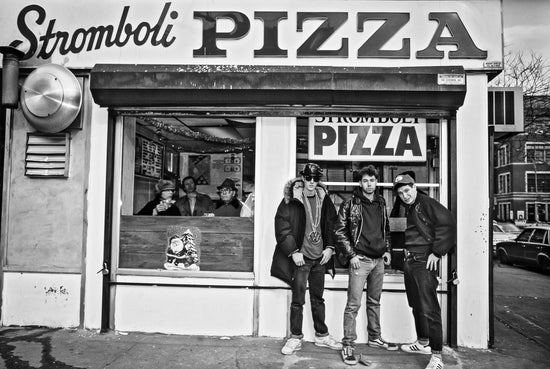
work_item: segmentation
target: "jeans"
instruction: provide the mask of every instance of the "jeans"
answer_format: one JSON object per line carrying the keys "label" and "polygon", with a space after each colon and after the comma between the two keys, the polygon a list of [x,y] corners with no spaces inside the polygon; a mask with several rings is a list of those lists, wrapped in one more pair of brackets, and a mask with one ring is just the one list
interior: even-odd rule
{"label": "jeans", "polygon": [[438,301],[437,294],[438,281],[437,278],[437,271],[430,271],[426,269],[426,260],[417,258],[406,258],[404,265],[404,278],[407,297],[409,305],[412,308],[417,336],[418,340],[429,339],[429,345],[433,351],[442,351],[442,330],[441,309]]}
{"label": "jeans", "polygon": [[367,296],[366,312],[367,314],[367,330],[369,340],[374,340],[380,338],[381,333],[380,328],[380,298],[383,286],[384,270],[384,263],[382,258],[377,258],[361,257],[359,269],[353,269],[350,264],[349,271],[349,278],[347,296],[347,302],[344,313],[344,336],[342,340],[342,345],[349,345],[353,346],[354,342],[357,338],[356,327],[356,317],[361,306],[361,302],[363,290],[366,282]]}
{"label": "jeans", "polygon": [[321,258],[313,260],[304,257],[305,264],[302,266],[296,266],[291,288],[292,290],[292,300],[290,310],[290,326],[291,336],[295,338],[303,338],[302,326],[303,320],[303,306],[305,303],[305,297],[307,284],[309,281],[309,290],[311,309],[315,332],[317,336],[324,336],[328,335],[328,329],[325,323],[325,306],[323,297],[325,278],[325,266],[320,264]]}

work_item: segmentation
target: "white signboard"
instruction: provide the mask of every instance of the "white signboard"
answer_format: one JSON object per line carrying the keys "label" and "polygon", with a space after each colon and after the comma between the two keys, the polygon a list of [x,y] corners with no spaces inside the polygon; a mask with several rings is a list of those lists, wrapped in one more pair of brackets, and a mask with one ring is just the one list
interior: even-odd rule
{"label": "white signboard", "polygon": [[502,68],[502,40],[501,5],[499,0],[442,1],[312,0],[177,0],[169,1],[129,0],[122,2],[107,0],[81,0],[69,3],[65,0],[31,1],[4,1],[0,15],[0,45],[13,45],[25,52],[22,66],[35,66],[48,62],[60,64],[70,68],[90,67],[99,63],[262,65],[275,65],[383,67],[461,65],[466,69],[489,70]]}
{"label": "white signboard", "polygon": [[341,161],[372,161],[379,162],[396,161],[421,162],[426,160],[426,154],[427,144],[425,119],[409,118],[383,118],[361,117],[315,117],[309,119],[308,133],[309,138],[308,147],[308,156],[310,160]]}

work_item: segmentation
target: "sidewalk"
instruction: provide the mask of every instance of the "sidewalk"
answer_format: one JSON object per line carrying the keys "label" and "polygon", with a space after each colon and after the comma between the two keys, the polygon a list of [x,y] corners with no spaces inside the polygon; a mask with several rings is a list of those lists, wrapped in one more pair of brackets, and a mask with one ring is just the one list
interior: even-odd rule
{"label": "sidewalk", "polygon": [[[72,330],[29,327],[2,327],[0,331],[0,369],[46,368],[51,369],[87,369],[106,368],[110,369],[171,368],[191,368],[195,369],[212,368],[264,369],[277,368],[291,369],[296,368],[313,369],[336,368],[351,368],[342,362],[339,352],[317,347],[310,343],[305,343],[301,351],[294,355],[285,356],[279,353],[283,343],[282,339],[242,337],[213,337],[111,332],[103,334],[84,330]],[[495,325],[496,348],[492,350],[452,349],[446,347],[443,355],[446,368],[492,368],[496,369],[547,368],[550,357],[550,351],[497,321]],[[400,351],[394,352],[358,345],[358,351],[366,354],[371,363],[370,368],[396,369],[401,368],[416,368],[423,369],[429,360],[429,356],[409,354]],[[365,367],[359,364],[355,368]]]}

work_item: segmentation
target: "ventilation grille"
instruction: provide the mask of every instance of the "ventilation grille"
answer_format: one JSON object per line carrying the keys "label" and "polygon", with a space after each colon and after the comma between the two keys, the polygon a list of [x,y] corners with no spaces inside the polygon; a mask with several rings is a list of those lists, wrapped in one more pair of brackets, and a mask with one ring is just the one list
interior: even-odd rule
{"label": "ventilation grille", "polygon": [[54,134],[47,134],[27,133],[27,139],[25,165],[25,175],[32,177],[50,178],[63,177],[68,177],[69,169],[69,149],[70,133]]}

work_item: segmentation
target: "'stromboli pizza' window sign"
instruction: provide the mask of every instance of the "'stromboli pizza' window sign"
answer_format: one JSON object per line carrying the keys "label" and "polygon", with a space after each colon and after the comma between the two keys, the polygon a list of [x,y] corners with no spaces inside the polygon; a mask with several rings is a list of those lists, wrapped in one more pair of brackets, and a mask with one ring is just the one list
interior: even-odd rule
{"label": "'stromboli pizza' window sign", "polygon": [[397,161],[421,162],[426,160],[426,119],[410,118],[346,117],[314,117],[309,119],[309,160],[362,161]]}

